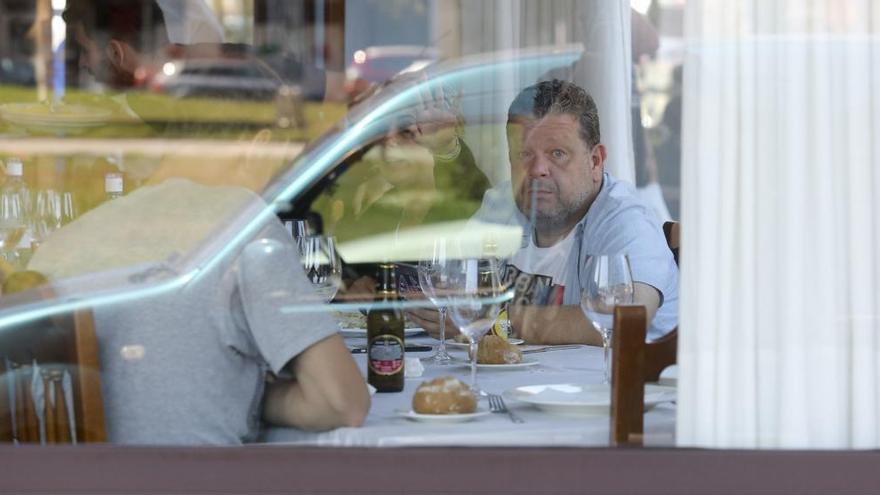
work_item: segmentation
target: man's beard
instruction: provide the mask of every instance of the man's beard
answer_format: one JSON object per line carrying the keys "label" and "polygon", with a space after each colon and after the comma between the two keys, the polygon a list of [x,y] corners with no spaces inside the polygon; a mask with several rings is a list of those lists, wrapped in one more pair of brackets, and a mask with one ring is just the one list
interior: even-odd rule
{"label": "man's beard", "polygon": [[[569,225],[574,217],[582,215],[584,207],[589,201],[591,191],[582,191],[570,201],[566,201],[559,197],[559,191],[554,185],[545,183],[536,183],[535,187],[542,190],[551,190],[556,196],[556,203],[553,207],[540,209],[536,207],[534,213],[534,228],[539,231],[547,231],[551,232],[558,231]],[[528,219],[532,220],[532,212],[530,207],[532,199],[527,187],[523,185],[516,197],[516,203],[518,208]]]}

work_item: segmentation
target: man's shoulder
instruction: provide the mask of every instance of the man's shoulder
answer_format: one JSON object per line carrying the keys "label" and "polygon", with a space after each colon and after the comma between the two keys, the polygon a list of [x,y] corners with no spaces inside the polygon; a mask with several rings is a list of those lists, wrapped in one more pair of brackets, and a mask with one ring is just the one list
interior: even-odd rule
{"label": "man's shoulder", "polygon": [[631,227],[643,223],[659,227],[655,218],[648,206],[644,204],[638,196],[635,189],[630,183],[613,178],[610,174],[606,174],[602,190],[585,217],[586,227],[602,227],[607,228],[614,225]]}

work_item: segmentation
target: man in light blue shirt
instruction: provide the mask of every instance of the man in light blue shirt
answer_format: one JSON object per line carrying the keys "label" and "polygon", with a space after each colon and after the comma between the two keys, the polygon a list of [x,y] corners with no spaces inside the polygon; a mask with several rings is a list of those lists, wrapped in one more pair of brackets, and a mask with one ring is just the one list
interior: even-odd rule
{"label": "man in light blue shirt", "polygon": [[[510,309],[510,318],[515,332],[529,342],[552,344],[577,342],[600,345],[602,340],[580,309],[580,294],[586,283],[580,270],[589,254],[628,254],[634,282],[634,303],[647,307],[649,339],[656,339],[677,326],[678,270],[659,224],[650,209],[639,201],[632,186],[616,180],[603,170],[608,151],[600,141],[598,113],[594,101],[585,90],[569,82],[553,80],[538,83],[521,91],[509,108],[507,130],[511,169],[510,194],[487,194],[477,217],[484,220],[522,225],[525,233],[523,247],[509,261],[507,276],[512,278],[517,295]],[[435,327],[433,313],[415,311],[416,320],[429,331]]]}

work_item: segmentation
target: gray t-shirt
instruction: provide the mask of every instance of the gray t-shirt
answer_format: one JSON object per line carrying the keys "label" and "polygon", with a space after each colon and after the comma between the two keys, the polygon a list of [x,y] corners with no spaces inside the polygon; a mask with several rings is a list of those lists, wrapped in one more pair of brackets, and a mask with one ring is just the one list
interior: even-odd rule
{"label": "gray t-shirt", "polygon": [[[654,340],[678,326],[678,269],[664,236],[661,226],[652,211],[638,199],[633,187],[628,183],[616,180],[606,172],[600,192],[584,217],[574,228],[574,238],[563,278],[557,282],[564,290],[561,304],[580,305],[580,292],[587,284],[580,272],[588,255],[623,253],[628,255],[634,280],[656,288],[660,294],[661,304],[648,330],[648,340]],[[526,235],[531,232],[527,219],[518,209],[512,199],[508,182],[506,190],[502,188],[487,194],[477,218],[487,222],[518,224],[522,226]],[[524,250],[532,245],[527,238],[523,240]]]}
{"label": "gray t-shirt", "polygon": [[[193,275],[185,284],[151,294],[149,280],[139,281],[146,289],[125,287],[123,293],[137,296],[93,308],[100,350],[105,411],[109,441],[122,444],[235,444],[252,440],[257,436],[266,371],[279,372],[294,356],[337,331],[333,320],[319,309],[321,305],[299,265],[292,240],[274,215],[266,215],[247,240],[227,250],[214,247],[189,273]],[[158,214],[166,231],[168,222],[184,230],[205,217],[206,212],[221,212],[233,197],[244,210],[265,211],[265,204],[255,195],[230,188],[212,188],[175,180],[137,192],[93,210],[82,225],[71,224],[61,236],[68,250],[75,252],[82,246],[91,246],[95,257],[110,257],[127,247],[123,239],[114,239],[114,245],[103,248],[93,242],[100,225],[126,220],[147,229]],[[30,266],[48,274],[71,272],[64,261],[49,256],[58,250],[41,248]],[[138,273],[155,274],[155,279],[174,282],[160,261]],[[173,204],[180,194],[185,194],[187,208],[173,213],[162,204]],[[170,248],[162,243],[144,259],[166,255]],[[143,213],[137,216],[135,205],[144,204]],[[315,302],[313,311],[306,311],[309,302]],[[63,291],[64,280],[57,281]]]}

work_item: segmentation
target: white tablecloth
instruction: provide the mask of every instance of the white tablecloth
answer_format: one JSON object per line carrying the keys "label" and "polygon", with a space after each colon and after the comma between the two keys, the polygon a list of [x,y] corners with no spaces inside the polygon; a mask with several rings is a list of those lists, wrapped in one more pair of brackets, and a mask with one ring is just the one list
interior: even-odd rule
{"label": "white tablecloth", "polygon": [[[359,428],[343,428],[321,433],[307,432],[292,428],[270,428],[263,433],[263,442],[319,446],[597,446],[609,445],[609,414],[566,416],[547,413],[527,404],[507,401],[508,407],[526,421],[522,424],[513,424],[507,415],[498,413],[480,417],[470,422],[450,424],[432,424],[415,422],[398,416],[395,411],[411,409],[411,396],[422,381],[444,375],[453,375],[469,383],[469,368],[465,366],[445,366],[427,365],[423,376],[418,378],[406,378],[404,392],[373,395],[371,410],[364,425]],[[478,370],[478,383],[486,392],[499,394],[516,386],[561,383],[600,383],[602,376],[602,349],[584,346],[578,349],[526,354],[527,358],[539,361],[540,365],[514,370]],[[674,441],[675,405],[662,403],[645,414],[645,444],[672,446]],[[431,343],[436,342],[426,337],[408,339],[408,343]],[[356,354],[355,359],[365,371],[365,354]],[[350,345],[364,345],[364,339],[346,339]],[[479,407],[488,409],[488,404],[481,400]],[[453,353],[463,358],[465,353]]]}

